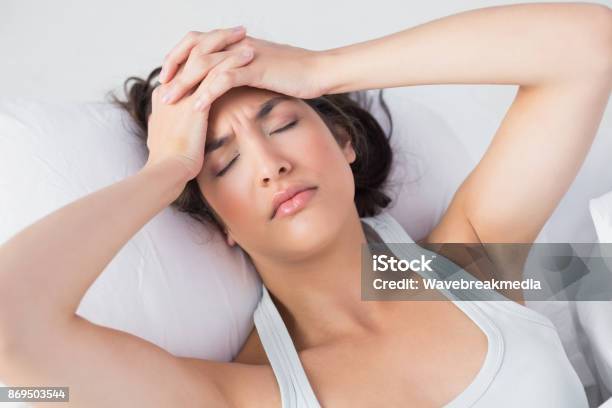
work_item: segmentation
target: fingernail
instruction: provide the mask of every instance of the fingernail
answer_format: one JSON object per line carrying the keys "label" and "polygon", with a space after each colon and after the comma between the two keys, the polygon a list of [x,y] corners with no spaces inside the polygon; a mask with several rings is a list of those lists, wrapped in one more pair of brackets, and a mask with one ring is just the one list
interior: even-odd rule
{"label": "fingernail", "polygon": [[252,50],[248,49],[244,49],[246,50],[242,50],[240,55],[241,55],[242,58],[247,59],[251,57],[252,55]]}
{"label": "fingernail", "polygon": [[236,26],[232,28],[232,32],[238,32],[243,30],[244,28],[244,26],[240,25],[238,26]]}
{"label": "fingernail", "polygon": [[172,97],[172,91],[168,91],[162,98],[162,102],[164,103],[168,103]]}
{"label": "fingernail", "polygon": [[161,68],[163,69],[160,72],[159,77],[159,81],[162,82],[163,82],[165,78],[166,72],[165,68]]}

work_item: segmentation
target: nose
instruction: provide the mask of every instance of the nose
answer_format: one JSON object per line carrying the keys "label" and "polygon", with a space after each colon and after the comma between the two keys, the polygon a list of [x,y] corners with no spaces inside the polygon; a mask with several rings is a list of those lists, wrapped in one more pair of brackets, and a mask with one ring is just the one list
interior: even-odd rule
{"label": "nose", "polygon": [[[265,186],[269,184],[272,179],[277,180],[280,176],[280,174],[287,173],[288,171],[286,166],[279,166],[281,167],[276,166],[275,168],[270,168],[270,170],[269,175],[265,175],[261,177],[262,182],[261,184]],[[278,167],[278,171],[274,170]]]}
{"label": "nose", "polygon": [[268,186],[272,181],[276,181],[283,175],[287,173],[291,170],[291,166],[284,156],[278,153],[269,141],[263,141],[260,148],[256,153],[256,157],[257,173],[259,181],[262,186]]}
{"label": "nose", "polygon": [[258,183],[262,186],[267,186],[272,182],[277,180],[284,175],[290,172],[292,168],[290,161],[280,152],[278,148],[265,134],[265,132],[256,132],[257,134],[247,138],[250,145],[249,147],[253,154],[254,172]]}

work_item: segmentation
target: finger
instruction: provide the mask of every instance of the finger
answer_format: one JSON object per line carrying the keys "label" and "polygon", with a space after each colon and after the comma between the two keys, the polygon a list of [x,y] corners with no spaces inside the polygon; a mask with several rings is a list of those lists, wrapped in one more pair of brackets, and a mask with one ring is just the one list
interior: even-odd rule
{"label": "finger", "polygon": [[247,30],[242,26],[237,26],[232,28],[214,30],[206,34],[197,45],[198,52],[205,54],[207,54],[223,50],[228,46],[241,40],[242,40]]}
{"label": "finger", "polygon": [[241,39],[246,32],[244,26],[233,27],[235,28],[221,29],[216,29],[206,33],[195,31],[190,31],[176,47],[167,54],[162,65],[162,69],[158,80],[162,83],[168,82],[174,74],[178,66],[187,60],[193,48],[197,46],[201,53],[208,53],[223,49],[227,45]]}
{"label": "finger", "polygon": [[171,81],[164,84],[164,103],[170,104],[181,98],[187,91],[199,83],[202,79],[206,77],[210,71],[223,61],[233,56],[236,52],[223,51],[210,54],[197,56],[192,54],[185,64],[181,65],[181,72],[177,73]]}
{"label": "finger", "polygon": [[161,97],[163,92],[162,87],[164,86],[160,85],[158,85],[152,90],[151,95],[151,109],[153,113],[157,110],[157,106],[161,103]]}
{"label": "finger", "polygon": [[[198,87],[194,93],[195,102],[194,109],[198,110],[207,106],[216,98],[233,86],[241,86],[248,78],[246,75],[250,70],[238,73],[232,71],[226,75],[222,75],[223,73],[242,66],[251,61],[254,56],[254,50],[250,47],[243,47],[245,48],[235,50],[233,55],[217,65],[206,77]],[[227,88],[222,92],[217,94],[211,100],[210,85],[216,81],[227,82]],[[235,79],[237,82],[233,82]]]}
{"label": "finger", "polygon": [[245,86],[253,82],[253,76],[252,69],[248,66],[244,67],[234,68],[224,71],[209,78],[208,76],[202,83],[194,95],[197,95],[193,109],[197,111],[202,111],[209,108],[213,101],[233,87]]}
{"label": "finger", "polygon": [[[171,84],[165,83],[167,84],[161,84],[155,89],[158,90],[158,103],[162,104],[166,104],[164,100],[164,98],[168,92],[170,88]],[[182,73],[185,67],[184,63],[178,67],[176,75],[178,76],[182,75]]]}
{"label": "finger", "polygon": [[197,43],[202,33],[198,31],[189,31],[173,49],[165,56],[161,71],[158,79],[160,83],[164,83],[173,75],[177,68],[188,56],[191,50]]}

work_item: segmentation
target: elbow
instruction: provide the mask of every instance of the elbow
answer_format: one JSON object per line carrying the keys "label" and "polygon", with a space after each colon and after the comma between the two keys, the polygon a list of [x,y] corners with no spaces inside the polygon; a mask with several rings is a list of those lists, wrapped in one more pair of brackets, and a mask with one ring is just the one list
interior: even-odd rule
{"label": "elbow", "polygon": [[601,63],[603,69],[608,78],[612,76],[612,8],[603,5],[599,5],[598,10],[598,17],[601,32],[600,37],[602,41],[602,47],[601,56],[603,61]]}
{"label": "elbow", "polygon": [[12,316],[13,312],[12,306],[9,299],[8,292],[5,290],[1,290],[1,288],[6,288],[10,285],[2,282],[1,275],[0,278],[0,366],[4,361],[5,357],[10,354],[16,343],[14,331],[11,327],[14,325]]}
{"label": "elbow", "polygon": [[2,367],[7,367],[12,360],[15,356],[18,343],[16,339],[7,329],[6,325],[0,322],[0,379],[3,374]]}
{"label": "elbow", "polygon": [[3,321],[0,324],[0,382],[8,382],[8,379],[23,366],[24,359],[28,354],[27,344],[24,338],[19,336],[19,332],[11,329],[12,328]]}
{"label": "elbow", "polygon": [[[25,358],[29,356],[35,355],[37,350],[47,347],[49,340],[62,333],[64,329],[63,322],[53,321],[42,321],[30,318],[26,313],[12,311],[10,309],[3,309],[0,313],[0,379],[4,373],[3,371],[4,367],[13,366]],[[0,302],[1,307],[7,304],[5,302]]]}
{"label": "elbow", "polygon": [[551,30],[550,42],[552,55],[551,65],[552,70],[550,79],[554,82],[586,82],[600,84],[612,83],[612,9],[604,5],[593,3],[565,3],[558,9],[560,20],[552,20],[561,23]]}
{"label": "elbow", "polygon": [[15,301],[15,297],[10,295],[10,291],[0,290],[0,366],[8,360],[12,360],[24,348],[27,343],[32,342],[32,338],[36,337],[40,339],[45,338],[37,336],[45,333],[35,333],[35,329],[38,330],[40,325],[35,322],[26,308],[21,307],[20,302]]}
{"label": "elbow", "polygon": [[45,313],[41,312],[34,299],[23,300],[18,296],[11,295],[9,290],[0,290],[0,374],[2,374],[1,367],[9,362],[13,362],[45,346],[50,339],[63,334],[73,323],[75,315],[61,316],[51,313]]}
{"label": "elbow", "polygon": [[31,299],[18,286],[11,277],[18,276],[20,271],[13,267],[8,255],[2,251],[9,251],[4,247],[0,246],[0,365],[4,362],[6,358],[10,358],[14,356],[18,348],[22,348],[25,343],[26,336],[34,335],[34,329],[37,320],[33,318],[34,316],[32,312],[28,306],[34,304],[35,300]]}
{"label": "elbow", "polygon": [[14,355],[16,347],[19,343],[14,327],[14,323],[12,321],[10,304],[7,308],[6,302],[2,299],[0,299],[0,366],[3,366],[7,359]]}
{"label": "elbow", "polygon": [[609,81],[612,76],[612,9],[604,5],[593,3],[588,3],[588,10],[585,11],[586,15],[585,21],[590,32],[587,47],[592,51],[590,61],[586,61],[593,75],[600,76]]}

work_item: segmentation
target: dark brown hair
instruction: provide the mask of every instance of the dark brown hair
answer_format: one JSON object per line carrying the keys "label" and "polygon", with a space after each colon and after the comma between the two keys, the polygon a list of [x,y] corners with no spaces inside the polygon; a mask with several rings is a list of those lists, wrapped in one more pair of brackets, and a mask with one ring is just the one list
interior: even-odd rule
{"label": "dark brown hair", "polygon": [[[393,130],[393,123],[389,109],[383,97],[383,89],[378,95],[379,102],[389,122],[389,132],[387,136],[379,123],[369,111],[373,102],[364,91],[324,95],[316,98],[303,99],[324,121],[340,146],[344,146],[349,137],[356,152],[356,159],[350,166],[353,173],[355,185],[355,204],[360,218],[376,215],[392,201],[384,191],[391,168],[393,156],[390,141]],[[136,123],[136,135],[146,143],[148,119],[152,109],[151,96],[153,89],[161,84],[156,79],[162,67],[156,67],[145,79],[133,76],[126,79],[122,87],[127,99],[121,100],[111,91],[112,102],[126,110]],[[223,222],[207,202],[195,178],[187,183],[183,191],[171,206],[204,224],[209,223],[218,228],[220,232],[224,231]]]}

